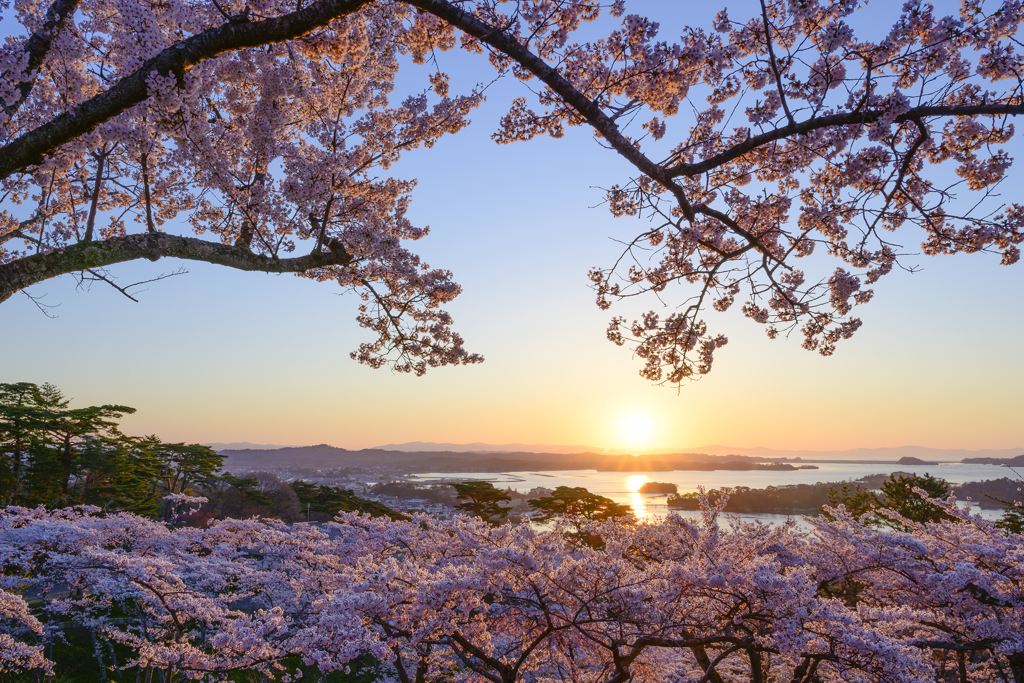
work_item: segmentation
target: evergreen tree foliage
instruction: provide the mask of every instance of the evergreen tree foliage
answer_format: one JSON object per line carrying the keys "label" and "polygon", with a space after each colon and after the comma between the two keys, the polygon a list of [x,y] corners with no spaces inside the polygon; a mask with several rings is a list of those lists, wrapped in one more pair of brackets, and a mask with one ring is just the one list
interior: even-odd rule
{"label": "evergreen tree foliage", "polygon": [[63,507],[82,504],[95,505],[106,510],[125,510],[148,516],[158,514],[160,497],[172,493],[184,493],[190,486],[211,480],[220,469],[224,457],[206,447],[196,444],[164,444],[155,435],[140,439],[124,435],[117,424],[124,416],[136,412],[132,407],[110,404],[72,409],[69,399],[54,385],[21,382],[0,384],[0,505]]}
{"label": "evergreen tree foliage", "polygon": [[[857,516],[883,509],[892,510],[911,522],[930,523],[951,519],[947,512],[928,499],[946,499],[950,493],[950,486],[946,480],[926,474],[922,476],[914,475],[893,474],[881,487],[879,492],[870,491],[858,485],[852,488],[847,485],[829,492],[829,505],[833,507],[843,504],[850,513]],[[881,514],[873,514],[869,521],[874,525],[893,528],[897,530],[903,529],[905,524]],[[917,488],[926,493],[925,497],[918,493]]]}
{"label": "evergreen tree foliage", "polygon": [[455,489],[459,498],[464,500],[454,506],[459,510],[468,514],[477,516],[494,526],[501,524],[506,518],[508,514],[508,508],[502,506],[501,503],[510,501],[511,497],[506,492],[498,490],[490,482],[480,481],[472,481],[452,485]]}
{"label": "evergreen tree foliage", "polygon": [[557,516],[568,515],[578,516],[588,520],[604,520],[629,517],[632,513],[629,506],[616,503],[609,498],[594,494],[583,487],[574,487],[558,486],[551,495],[529,501],[530,507],[542,513],[538,520],[546,520]]}
{"label": "evergreen tree foliage", "polygon": [[356,512],[368,514],[372,517],[388,517],[392,519],[407,519],[407,517],[381,503],[356,496],[352,490],[312,483],[301,480],[291,481],[291,487],[295,492],[304,510],[309,512],[311,520],[332,519],[341,512]]}

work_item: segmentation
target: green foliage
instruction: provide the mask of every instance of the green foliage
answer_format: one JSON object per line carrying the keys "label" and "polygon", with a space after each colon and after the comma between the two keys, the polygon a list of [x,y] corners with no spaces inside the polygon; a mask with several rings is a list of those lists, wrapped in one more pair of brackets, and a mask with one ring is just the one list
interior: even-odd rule
{"label": "green foliage", "polygon": [[1003,516],[996,522],[996,526],[1011,534],[1024,534],[1024,501],[1022,501],[1022,484],[1019,473],[1011,467],[1012,472],[1017,475],[1017,479],[1004,478],[987,482],[985,484],[1002,484],[1002,495],[985,494],[988,498],[1001,504],[1003,508]]}
{"label": "green foliage", "polygon": [[[781,514],[814,514],[822,506],[828,503],[832,484],[819,483],[770,486],[760,489],[741,486],[730,488],[728,501],[725,510],[730,513]],[[669,496],[667,503],[669,507],[686,510],[700,510],[700,493],[690,492],[682,494]],[[713,489],[707,493],[709,500],[712,504],[717,503],[721,495],[719,490]]]}
{"label": "green foliage", "polygon": [[69,402],[55,386],[24,383],[0,384],[0,504],[11,504],[61,506],[77,504],[90,504],[150,514],[155,510],[155,493],[151,484],[155,472],[152,460],[139,450],[131,439],[119,432],[117,421],[136,410],[127,406],[109,405],[70,409]]}
{"label": "green foliage", "polygon": [[852,487],[848,484],[844,484],[838,489],[830,488],[828,492],[828,505],[833,508],[841,504],[845,506],[848,512],[853,515],[858,516],[871,511],[880,506],[880,501],[877,495],[867,488],[857,485]]}
{"label": "green foliage", "polygon": [[234,487],[252,501],[260,505],[265,505],[269,506],[271,502],[269,497],[259,489],[259,482],[254,478],[235,477],[229,473],[224,473],[219,479],[229,485]]}
{"label": "green foliage", "polygon": [[512,500],[508,494],[495,488],[490,482],[478,481],[471,481],[453,485],[459,498],[465,500],[454,507],[459,510],[469,514],[477,516],[494,526],[501,524],[508,515],[508,509],[499,503]]}
{"label": "green foliage", "polygon": [[617,518],[627,518],[631,516],[632,512],[629,506],[616,503],[610,499],[590,492],[585,487],[574,487],[558,486],[551,495],[529,501],[530,507],[540,512],[541,516],[534,518],[542,521],[555,517],[569,514],[592,520],[601,520]]}
{"label": "green foliage", "polygon": [[609,498],[592,493],[583,487],[573,487],[559,486],[548,496],[528,501],[531,508],[540,513],[533,517],[534,521],[543,522],[557,517],[570,516],[570,530],[566,535],[577,542],[598,550],[604,549],[605,543],[602,537],[584,529],[583,520],[602,520],[617,519],[624,521],[632,521],[632,509],[628,506],[616,503]]}
{"label": "green foliage", "polygon": [[1020,507],[1016,507],[1011,505],[1006,508],[1002,517],[996,522],[996,526],[1012,534],[1020,534],[1024,533],[1024,511]]}
{"label": "green foliage", "polygon": [[[937,522],[953,518],[941,508],[918,493],[914,489],[922,489],[929,499],[943,499],[949,496],[950,486],[944,479],[933,477],[926,472],[925,476],[893,474],[883,483],[879,492],[867,491],[858,486],[852,491],[845,485],[839,490],[829,496],[829,504],[833,506],[844,504],[849,512],[858,515],[875,511],[883,508],[893,510],[908,520],[919,523]],[[888,527],[898,530],[903,529],[904,524],[883,515],[875,514],[870,518],[870,523],[876,526]]]}
{"label": "green foliage", "polygon": [[1004,504],[1004,512],[1002,517],[996,522],[996,526],[1012,534],[1020,534],[1024,533],[1024,507],[1019,502],[995,499]]}
{"label": "green foliage", "polygon": [[146,516],[156,516],[161,494],[154,485],[159,473],[159,463],[145,451],[134,447],[130,439],[110,440],[95,439],[85,443],[79,458],[83,466],[77,477],[75,490],[79,502],[114,510],[128,510]]}
{"label": "green foliage", "polygon": [[84,504],[148,515],[157,515],[161,497],[167,493],[182,492],[190,485],[209,480],[220,467],[223,457],[206,447],[194,444],[163,444],[156,436],[139,439],[121,434],[117,424],[125,415],[135,413],[135,408],[110,404],[71,409],[69,400],[54,385],[23,383],[0,384],[0,505],[42,505],[57,507]]}
{"label": "green foliage", "polygon": [[[53,679],[40,676],[37,671],[0,672],[0,683],[101,683],[104,679],[109,683],[137,683],[148,679],[146,668],[140,672],[138,667],[123,667],[132,657],[132,649],[113,642],[84,627],[72,627],[62,630],[60,637],[51,638],[47,646],[48,657],[55,663]],[[347,664],[349,670],[322,673],[315,665],[304,665],[298,657],[289,657],[281,660],[283,672],[295,675],[300,668],[304,675],[301,680],[322,683],[372,683],[380,677],[379,662],[369,655],[364,655]],[[236,683],[266,683],[268,679],[262,673],[245,670],[238,670],[227,674],[224,680]],[[165,672],[154,668],[150,680],[155,683],[166,679]],[[186,680],[175,676],[175,683]]]}
{"label": "green foliage", "polygon": [[408,519],[404,515],[376,501],[367,500],[356,496],[352,490],[310,483],[302,480],[297,480],[290,483],[304,510],[308,509],[311,519],[315,519],[312,515],[316,513],[319,519],[331,519],[340,512],[356,512],[368,514],[374,517],[386,516],[392,519]]}
{"label": "green foliage", "polygon": [[370,489],[371,493],[379,495],[393,496],[397,498],[412,499],[424,499],[430,502],[453,506],[457,497],[450,484],[428,486],[406,481],[377,482]]}
{"label": "green foliage", "polygon": [[928,498],[943,499],[949,496],[949,484],[943,479],[933,477],[927,473],[922,477],[912,475],[908,476],[891,477],[889,481],[882,485],[881,496],[884,507],[894,510],[909,520],[922,523],[935,522],[951,518],[944,510],[915,492],[914,489],[921,489],[926,493]]}
{"label": "green foliage", "polygon": [[221,469],[224,457],[209,447],[198,444],[163,443],[155,434],[136,441],[137,445],[158,463],[159,474],[164,490],[168,493],[185,493],[190,485],[208,481]]}

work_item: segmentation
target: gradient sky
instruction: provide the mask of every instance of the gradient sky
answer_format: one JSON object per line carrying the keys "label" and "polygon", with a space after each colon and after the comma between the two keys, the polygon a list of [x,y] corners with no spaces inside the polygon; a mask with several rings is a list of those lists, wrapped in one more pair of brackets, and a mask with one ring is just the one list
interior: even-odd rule
{"label": "gradient sky", "polygon": [[[610,314],[631,315],[641,307],[615,306],[609,314],[596,310],[586,274],[590,267],[610,264],[619,253],[615,242],[643,228],[633,219],[614,220],[600,204],[602,187],[627,180],[632,169],[579,128],[560,140],[545,139],[499,147],[488,139],[510,98],[522,87],[510,82],[493,87],[469,130],[406,156],[391,173],[419,180],[410,215],[415,222],[432,225],[432,234],[414,246],[432,266],[452,269],[465,291],[450,308],[470,350],[486,355],[484,365],[435,370],[420,378],[361,367],[347,356],[367,335],[353,322],[358,299],[331,286],[284,275],[250,274],[197,263],[184,264],[190,273],[150,285],[135,304],[104,284],[82,293],[70,277],[39,284],[31,292],[58,306],[51,321],[20,294],[2,305],[0,381],[52,382],[79,406],[111,402],[134,406],[139,412],[123,421],[124,432],[193,442],[326,443],[351,449],[407,441],[575,444],[614,448],[691,447],[713,443],[786,449],[837,449],[910,445],[971,449],[1024,447],[1024,362],[1024,265],[1001,267],[993,255],[917,258],[920,273],[895,272],[876,286],[876,299],[859,310],[865,326],[828,360],[800,348],[798,339],[768,341],[761,326],[746,322],[737,310],[709,317],[710,325],[731,337],[708,377],[679,391],[652,386],[637,376],[638,362],[603,338]],[[712,11],[689,2],[683,18],[676,3],[632,2],[630,8],[679,27],[684,19],[707,27]],[[446,54],[441,65],[451,71],[454,89],[490,78],[486,69],[466,56]],[[126,264],[111,271],[128,283],[174,270],[179,262]],[[1011,202],[1024,174],[1024,167],[1013,170],[1003,192]],[[625,428],[627,422],[650,429],[647,438]]]}

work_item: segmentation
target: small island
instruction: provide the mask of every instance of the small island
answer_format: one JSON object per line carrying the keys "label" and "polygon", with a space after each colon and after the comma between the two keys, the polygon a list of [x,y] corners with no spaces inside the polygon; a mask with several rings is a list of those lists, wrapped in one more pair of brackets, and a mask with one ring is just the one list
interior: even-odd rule
{"label": "small island", "polygon": [[676,494],[678,491],[678,486],[672,483],[654,482],[646,482],[639,488],[639,493],[644,494]]}

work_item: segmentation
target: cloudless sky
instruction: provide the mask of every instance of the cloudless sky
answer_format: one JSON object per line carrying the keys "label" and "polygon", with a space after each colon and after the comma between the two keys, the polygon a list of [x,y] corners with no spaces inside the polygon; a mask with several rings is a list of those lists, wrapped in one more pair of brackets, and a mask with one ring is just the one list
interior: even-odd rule
{"label": "cloudless sky", "polygon": [[[252,274],[190,261],[187,274],[149,285],[135,304],[105,285],[77,292],[72,277],[40,283],[31,292],[58,306],[49,320],[22,294],[1,305],[0,381],[52,382],[79,406],[119,402],[139,409],[122,423],[125,432],[193,442],[324,443],[353,448],[408,441],[575,444],[612,448],[691,447],[712,443],[792,449],[833,449],[914,445],[942,448],[1015,448],[1024,445],[1024,362],[1024,265],[1001,267],[992,255],[916,259],[920,273],[895,272],[876,285],[876,299],[859,310],[865,326],[827,360],[800,348],[798,336],[769,342],[761,326],[745,321],[737,310],[708,317],[710,326],[731,338],[708,377],[679,391],[652,386],[636,374],[640,364],[604,338],[610,314],[633,315],[655,300],[597,310],[586,274],[590,267],[611,264],[619,252],[616,242],[644,228],[636,219],[613,219],[603,206],[600,188],[629,180],[631,168],[580,128],[565,137],[498,147],[489,138],[511,97],[522,93],[522,84],[510,82],[493,86],[470,128],[430,149],[411,152],[389,172],[418,180],[411,211],[413,222],[432,226],[431,234],[413,247],[433,266],[452,269],[465,291],[450,308],[469,349],[487,357],[482,365],[434,370],[422,378],[365,368],[347,356],[367,335],[353,322],[358,298],[331,286],[284,275]],[[708,27],[715,7],[669,2],[633,1],[629,11],[649,15],[678,30],[686,22]],[[454,92],[491,77],[486,65],[470,56],[446,53],[440,62],[453,76]],[[110,270],[126,283],[176,270],[178,261],[125,264]],[[881,2],[868,8],[864,22],[893,18]],[[1009,202],[1024,175],[1019,166],[1002,189]]]}

